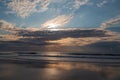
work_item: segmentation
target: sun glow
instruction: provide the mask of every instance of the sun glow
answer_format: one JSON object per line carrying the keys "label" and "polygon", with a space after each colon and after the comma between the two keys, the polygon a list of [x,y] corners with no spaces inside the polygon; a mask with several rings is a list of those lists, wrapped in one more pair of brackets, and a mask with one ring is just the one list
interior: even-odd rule
{"label": "sun glow", "polygon": [[51,31],[56,31],[60,29],[58,29],[59,25],[60,24],[51,23],[49,24],[48,25],[47,29]]}
{"label": "sun glow", "polygon": [[54,29],[58,27],[58,24],[57,24],[52,23],[48,24],[48,29]]}
{"label": "sun glow", "polygon": [[42,25],[41,23],[41,29],[53,30],[54,28],[54,30],[63,28],[65,24],[66,25],[72,18],[72,15],[66,16],[68,15],[60,15],[56,17],[43,23]]}

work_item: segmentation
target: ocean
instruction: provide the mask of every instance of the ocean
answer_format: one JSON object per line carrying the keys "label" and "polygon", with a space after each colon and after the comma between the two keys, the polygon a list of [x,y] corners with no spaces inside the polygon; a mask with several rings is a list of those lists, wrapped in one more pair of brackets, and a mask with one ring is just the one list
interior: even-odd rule
{"label": "ocean", "polygon": [[56,52],[1,52],[0,55],[0,80],[120,80],[120,55],[118,54],[96,54],[74,53]]}

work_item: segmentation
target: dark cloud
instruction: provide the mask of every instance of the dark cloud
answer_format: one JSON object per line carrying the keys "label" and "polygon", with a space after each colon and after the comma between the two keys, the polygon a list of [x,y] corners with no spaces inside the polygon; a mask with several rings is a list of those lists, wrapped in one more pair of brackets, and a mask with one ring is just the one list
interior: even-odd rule
{"label": "dark cloud", "polygon": [[57,44],[53,43],[41,42],[41,41],[36,43],[36,41],[30,41],[32,42],[28,41],[27,42],[19,41],[2,41],[4,42],[0,42],[0,51],[33,51],[37,52],[35,51],[48,52],[76,52],[83,53],[87,53],[98,54],[96,53],[100,54],[98,53],[103,54],[119,54],[120,52],[120,42],[115,41],[101,42],[90,43],[89,45],[81,46],[60,46],[60,45],[56,43]]}
{"label": "dark cloud", "polygon": [[[39,42],[39,44],[34,42],[35,41],[29,42],[31,41],[24,42],[26,41],[0,41],[0,51],[32,51],[41,50],[44,49],[40,47],[43,47],[45,45],[49,45],[47,43],[43,42]],[[41,48],[42,49],[40,49],[40,48]]]}
{"label": "dark cloud", "polygon": [[102,54],[107,54],[105,53],[112,54],[120,54],[120,42],[118,41],[102,41],[94,43],[93,43],[85,46],[94,50],[93,51],[97,50],[95,51],[98,52]]}
{"label": "dark cloud", "polygon": [[110,36],[106,34],[107,32],[108,31],[100,30],[93,29],[89,30],[83,30],[77,29],[75,30],[66,30],[52,31],[47,30],[39,31],[33,31],[35,32],[27,31],[20,31],[18,32],[18,36],[29,37],[40,37],[40,40],[46,40],[44,41],[49,40],[57,40],[62,38],[66,38],[70,37],[73,38],[88,37],[103,37]]}
{"label": "dark cloud", "polygon": [[[109,52],[112,51],[112,52],[116,51],[120,52],[118,49],[120,48],[118,45],[120,45],[118,41],[118,43],[113,42],[111,42],[115,40],[114,39],[112,36],[113,35],[108,34],[108,31],[103,30],[91,29],[87,30],[73,29],[65,29],[67,30],[52,31],[46,30],[36,31],[22,30],[18,30],[16,34],[15,33],[16,37],[23,36],[19,38],[14,40],[11,39],[11,42],[10,40],[4,41],[1,40],[0,43],[0,51],[46,51],[55,52],[53,51],[62,52],[85,52],[89,53],[101,52],[99,51],[104,52],[105,49],[106,53],[108,50]],[[106,43],[103,43],[101,41],[105,39],[102,38],[106,38],[108,39],[106,39],[107,42]],[[107,41],[110,38],[110,40],[112,41],[108,43],[112,44],[110,45],[112,46],[108,45]],[[100,43],[101,45],[99,45],[98,46],[98,42],[100,42],[102,43]],[[105,45],[106,44],[106,47],[104,47]],[[100,46],[102,45],[103,44],[103,46]],[[113,48],[114,46],[114,50]],[[116,40],[116,37],[115,38]],[[110,49],[112,50],[109,50]]]}

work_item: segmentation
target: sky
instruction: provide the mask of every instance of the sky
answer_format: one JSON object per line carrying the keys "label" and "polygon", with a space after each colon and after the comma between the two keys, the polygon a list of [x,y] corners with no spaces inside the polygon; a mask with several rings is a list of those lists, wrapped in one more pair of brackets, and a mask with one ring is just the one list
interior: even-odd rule
{"label": "sky", "polygon": [[[11,50],[16,51],[23,50],[48,51],[58,51],[62,50],[68,52],[77,52],[81,51],[95,52],[99,51],[114,52],[120,52],[119,50],[120,38],[119,31],[120,33],[120,0],[0,0],[0,51]],[[23,47],[27,47],[24,50]],[[114,48],[112,47],[117,46]]]}
{"label": "sky", "polygon": [[[79,28],[94,28],[98,27],[103,23],[113,18],[120,16],[120,9],[119,11],[120,4],[119,6],[120,2],[119,0],[1,0],[0,3],[0,20],[4,20],[11,23],[16,25],[18,27],[35,27],[39,28],[43,26],[42,25],[48,21],[53,20],[56,18],[60,20],[61,18],[61,21],[57,23],[59,23],[66,22],[59,26],[61,27],[65,27],[70,28],[70,27]],[[65,20],[64,20],[60,17],[67,18],[69,19]],[[54,21],[53,22],[54,24]]]}

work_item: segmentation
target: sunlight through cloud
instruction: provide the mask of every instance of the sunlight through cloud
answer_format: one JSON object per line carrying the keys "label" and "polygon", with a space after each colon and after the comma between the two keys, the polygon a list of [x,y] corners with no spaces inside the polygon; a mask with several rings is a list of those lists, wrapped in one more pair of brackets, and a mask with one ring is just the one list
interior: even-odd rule
{"label": "sunlight through cloud", "polygon": [[65,16],[67,15],[62,15],[58,16],[55,18],[47,21],[41,25],[41,29],[54,29],[63,27],[65,24],[69,23],[73,16],[74,15]]}

